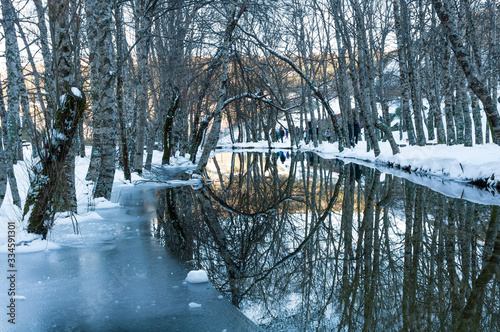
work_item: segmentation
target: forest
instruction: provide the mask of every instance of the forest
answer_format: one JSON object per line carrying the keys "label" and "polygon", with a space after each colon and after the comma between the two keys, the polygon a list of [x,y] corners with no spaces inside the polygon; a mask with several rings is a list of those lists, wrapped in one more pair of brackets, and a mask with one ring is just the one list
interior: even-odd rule
{"label": "forest", "polygon": [[423,146],[433,144],[474,146],[500,142],[500,117],[498,110],[500,35],[499,3],[493,0],[371,0],[233,0],[211,1],[149,0],[47,0],[2,0],[1,71],[0,206],[9,183],[14,204],[22,208],[13,167],[23,159],[23,147],[30,146],[34,162],[30,170],[30,188],[23,209],[23,217],[28,223],[28,230],[45,238],[58,211],[76,211],[74,156],[85,156],[85,146],[93,146],[86,180],[94,183],[93,197],[110,197],[116,168],[122,169],[126,179],[151,169],[153,149],[163,150],[162,164],[169,164],[173,156],[186,156],[197,166],[196,173],[202,174],[221,136],[228,136],[232,142],[277,141],[276,132],[281,126],[290,132],[290,146],[299,147],[303,132],[309,130],[312,143],[316,146],[325,140],[324,132],[330,129],[341,151],[354,145],[349,134],[353,123],[361,124],[368,149],[378,157],[381,143],[389,142],[393,154],[399,154],[402,138],[410,145]]}

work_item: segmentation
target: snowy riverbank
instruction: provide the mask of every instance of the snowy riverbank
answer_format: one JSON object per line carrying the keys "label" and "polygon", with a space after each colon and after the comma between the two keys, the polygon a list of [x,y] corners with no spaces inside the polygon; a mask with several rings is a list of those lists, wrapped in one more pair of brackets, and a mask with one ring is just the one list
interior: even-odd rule
{"label": "snowy riverbank", "polygon": [[[445,145],[411,146],[400,146],[401,152],[394,156],[388,142],[380,142],[381,154],[375,158],[373,151],[366,152],[366,141],[361,141],[356,147],[339,152],[338,143],[332,143],[324,142],[316,148],[312,143],[306,145],[302,140],[298,150],[303,151],[312,151],[327,159],[341,158],[367,162],[403,170],[407,172],[432,175],[451,180],[468,183],[473,182],[481,186],[500,187],[500,146],[493,143],[468,147],[461,145],[449,146]],[[218,146],[223,149],[242,148],[250,148],[260,150],[268,149],[268,142],[230,144],[225,142]],[[272,149],[287,149],[291,148],[289,139],[282,143],[271,143]]]}
{"label": "snowy riverbank", "polygon": [[[86,223],[102,219],[96,214],[103,210],[116,209],[115,213],[122,213],[117,202],[123,188],[144,184],[163,186],[174,186],[200,183],[197,179],[186,181],[173,180],[169,181],[156,181],[154,173],[145,171],[143,177],[133,173],[131,181],[126,181],[122,170],[116,170],[114,180],[111,202],[102,198],[94,199],[92,195],[93,186],[91,182],[84,180],[89,166],[91,148],[87,146],[86,157],[75,157],[75,185],[77,200],[77,213],[73,217],[65,213],[58,214],[56,222],[48,237],[48,241],[41,241],[37,235],[27,233],[26,229],[27,225],[21,221],[22,215],[22,210],[13,204],[12,196],[8,184],[6,195],[0,210],[0,253],[7,253],[8,229],[8,223],[15,224],[15,233],[16,243],[25,245],[16,247],[17,252],[33,252],[59,248],[60,244],[67,245],[78,244],[82,241],[81,236],[75,235],[72,228],[66,225],[72,225],[75,216],[81,233],[85,232]],[[29,187],[29,168],[31,167],[30,150],[25,150],[25,161],[19,162],[14,166],[21,202],[24,205]],[[171,166],[164,167],[161,171],[174,173],[189,169],[192,165],[188,158],[175,158]],[[154,150],[152,162],[156,165],[160,165],[162,153]]]}

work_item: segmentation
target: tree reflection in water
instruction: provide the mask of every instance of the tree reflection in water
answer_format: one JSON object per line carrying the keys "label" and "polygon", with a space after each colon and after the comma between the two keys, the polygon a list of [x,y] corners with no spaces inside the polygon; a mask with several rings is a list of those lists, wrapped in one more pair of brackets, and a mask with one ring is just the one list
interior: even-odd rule
{"label": "tree reflection in water", "polygon": [[181,257],[208,271],[212,283],[231,299],[232,303],[241,309],[264,328],[274,330],[357,330],[372,331],[405,330],[443,330],[500,331],[499,289],[500,225],[498,207],[482,205],[441,195],[430,189],[376,170],[342,162],[325,160],[311,153],[292,153],[284,164],[276,153],[233,153],[216,155],[207,168],[206,175],[212,182],[197,191],[188,187],[171,188],[159,193],[157,233],[162,242]]}

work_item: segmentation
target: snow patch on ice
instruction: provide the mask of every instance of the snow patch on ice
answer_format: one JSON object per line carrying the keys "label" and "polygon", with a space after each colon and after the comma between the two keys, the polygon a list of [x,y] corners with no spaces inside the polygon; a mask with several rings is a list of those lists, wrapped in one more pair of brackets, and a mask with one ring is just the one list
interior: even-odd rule
{"label": "snow patch on ice", "polygon": [[199,283],[204,283],[209,282],[208,276],[205,270],[194,270],[189,272],[186,278],[186,282],[194,284]]}
{"label": "snow patch on ice", "polygon": [[189,305],[189,307],[192,309],[199,308],[203,305],[194,302],[190,302]]}

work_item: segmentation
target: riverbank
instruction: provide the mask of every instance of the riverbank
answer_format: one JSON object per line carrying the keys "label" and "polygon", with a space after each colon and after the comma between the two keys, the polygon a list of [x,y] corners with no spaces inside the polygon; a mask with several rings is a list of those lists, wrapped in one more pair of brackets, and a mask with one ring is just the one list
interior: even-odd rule
{"label": "riverbank", "polygon": [[[324,142],[316,147],[311,143],[306,145],[302,140],[298,148],[292,147],[289,139],[283,143],[271,143],[272,149],[296,149],[300,151],[312,151],[327,159],[341,158],[362,161],[397,169],[405,171],[409,173],[426,174],[454,181],[469,183],[481,188],[495,188],[500,191],[500,146],[492,143],[470,147],[459,145],[450,146],[444,145],[409,146],[399,141],[401,152],[394,156],[388,142],[380,142],[380,155],[375,157],[373,151],[367,151],[366,142],[361,140],[354,148],[344,149],[341,153],[338,148],[338,143],[332,143]],[[230,144],[226,142],[219,144],[219,148],[226,149],[239,148],[268,149],[268,142]]]}
{"label": "riverbank", "polygon": [[[349,161],[393,169],[398,173],[435,177],[464,184],[472,184],[477,188],[486,188],[492,190],[500,190],[500,146],[491,143],[472,147],[466,147],[462,145],[450,146],[441,145],[415,146],[408,146],[401,142],[401,152],[393,156],[388,142],[380,142],[381,155],[375,157],[373,151],[366,151],[366,142],[362,141],[353,148],[340,152],[337,143],[324,142],[316,147],[312,144],[306,144],[302,141],[298,149],[290,146],[290,140],[280,143],[273,142],[269,145],[267,141],[230,144],[226,139],[222,139],[218,145],[219,151],[239,149],[252,149],[252,151],[268,151],[270,146],[276,150],[292,149],[305,152],[310,151],[314,152],[326,159],[340,158]],[[132,173],[132,181],[125,181],[122,170],[116,170],[113,190],[148,182],[169,186],[184,185],[196,185],[200,180],[192,179],[188,182],[175,179],[168,181],[161,180],[173,174],[181,173],[193,167],[188,158],[177,157],[173,159],[172,165],[165,167],[161,167],[161,151],[153,151],[153,163],[157,168],[157,173],[145,171],[142,177]],[[0,211],[0,251],[7,252],[8,221],[15,222],[16,232],[16,241],[30,244],[30,249],[25,248],[21,250],[41,251],[46,244],[33,235],[24,231],[26,225],[21,222],[21,210],[13,204],[9,187]],[[107,204],[101,199],[92,199],[92,184],[84,180],[89,165],[90,147],[85,158],[76,157],[76,190],[78,205],[78,220],[83,219],[100,204]],[[14,167],[22,203],[23,205],[29,186],[29,179],[28,168],[30,167],[29,150],[25,151],[26,161],[20,162]],[[474,193],[474,201],[481,202],[481,195]],[[59,220],[72,219],[68,216],[61,215]],[[41,244],[41,248],[37,248],[37,244]],[[453,196],[457,195],[456,191]]]}

